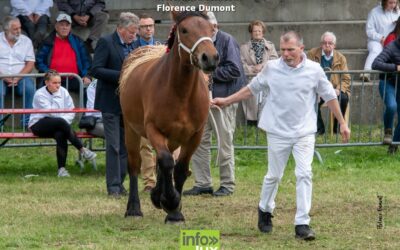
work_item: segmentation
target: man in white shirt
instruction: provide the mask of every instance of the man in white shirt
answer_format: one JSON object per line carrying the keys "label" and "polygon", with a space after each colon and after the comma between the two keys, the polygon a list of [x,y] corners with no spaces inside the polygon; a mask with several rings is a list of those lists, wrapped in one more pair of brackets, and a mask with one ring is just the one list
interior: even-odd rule
{"label": "man in white shirt", "polygon": [[297,210],[294,223],[295,227],[296,237],[305,240],[315,240],[315,233],[309,226],[310,221],[309,212],[311,208],[312,182],[312,171],[311,166],[314,150],[316,127],[316,118],[315,105],[318,95],[324,99],[340,124],[340,130],[343,141],[347,142],[350,136],[350,131],[341,114],[335,91],[319,64],[307,59],[304,50],[303,40],[299,34],[293,31],[288,31],[281,36],[280,43],[281,58],[274,60],[270,60],[259,74],[245,87],[238,92],[226,98],[214,98],[211,103],[222,107],[257,95],[261,90],[267,93],[266,103],[260,118],[259,127],[267,132],[268,142],[268,171],[264,178],[258,210],[258,227],[261,232],[269,234],[272,230],[272,214],[275,207],[275,199],[280,181],[283,175],[289,155],[293,154],[296,164],[295,170],[296,180],[296,192]]}
{"label": "man in white shirt", "polygon": [[[34,66],[35,58],[32,43],[30,39],[21,33],[21,25],[19,19],[16,17],[7,16],[3,22],[3,30],[5,31],[0,33],[0,74],[6,75],[9,74],[26,74],[31,73]],[[8,77],[0,79],[0,107],[4,108],[4,97],[7,91],[12,91],[13,86],[16,94],[23,97],[24,108],[32,108],[33,97],[35,90],[34,84],[32,79],[28,77]],[[26,126],[29,120],[29,115],[24,116],[22,121],[24,126]]]}

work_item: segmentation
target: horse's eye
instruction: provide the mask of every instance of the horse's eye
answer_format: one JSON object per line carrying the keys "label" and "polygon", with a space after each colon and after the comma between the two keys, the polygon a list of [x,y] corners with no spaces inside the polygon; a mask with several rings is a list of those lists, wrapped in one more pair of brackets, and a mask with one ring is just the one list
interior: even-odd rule
{"label": "horse's eye", "polygon": [[187,29],[183,28],[182,31],[183,35],[184,34],[188,33]]}

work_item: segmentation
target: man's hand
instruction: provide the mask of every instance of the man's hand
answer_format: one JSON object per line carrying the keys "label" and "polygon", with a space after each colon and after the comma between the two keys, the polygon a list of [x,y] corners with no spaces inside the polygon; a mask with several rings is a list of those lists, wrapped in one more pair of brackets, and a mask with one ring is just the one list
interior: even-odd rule
{"label": "man's hand", "polygon": [[18,84],[19,79],[17,78],[3,78],[3,81],[6,83],[8,87],[17,86]]}
{"label": "man's hand", "polygon": [[339,96],[340,94],[340,90],[336,89],[335,88],[336,95]]}
{"label": "man's hand", "polygon": [[91,79],[90,78],[85,76],[85,77],[82,78],[83,84],[87,86],[88,85],[91,83]]}
{"label": "man's hand", "polygon": [[212,99],[210,103],[211,103],[211,106],[218,106],[222,108],[230,104],[228,103],[227,98],[215,98],[213,99]]}
{"label": "man's hand", "polygon": [[350,133],[351,133],[349,128],[348,127],[346,123],[342,123],[344,124],[340,124],[340,131],[342,139],[343,144],[344,143],[347,143],[349,141],[350,137]]}
{"label": "man's hand", "polygon": [[254,66],[254,70],[253,71],[254,73],[258,73],[262,70],[263,66],[262,64],[258,64]]}
{"label": "man's hand", "polygon": [[80,16],[76,14],[73,17],[74,21],[80,25],[81,26],[85,27],[87,26],[87,22],[89,18],[90,17],[86,15],[84,16]]}

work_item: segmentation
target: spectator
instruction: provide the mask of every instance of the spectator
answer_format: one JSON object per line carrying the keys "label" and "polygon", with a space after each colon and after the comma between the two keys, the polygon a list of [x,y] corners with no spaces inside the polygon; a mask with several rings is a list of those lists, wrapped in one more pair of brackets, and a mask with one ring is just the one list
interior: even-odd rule
{"label": "spectator", "polygon": [[35,48],[37,48],[41,42],[43,37],[45,37],[47,30],[48,25],[50,22],[50,9],[53,5],[53,0],[44,0],[40,1],[36,0],[11,0],[10,2],[12,9],[11,15],[18,17],[22,25],[22,29],[32,41]]}
{"label": "spectator", "polygon": [[64,12],[71,16],[73,21],[74,26],[91,27],[89,36],[85,42],[86,45],[89,51],[89,53],[93,53],[97,42],[98,41],[108,22],[109,16],[105,9],[105,0],[84,0],[86,1],[78,0],[55,0],[56,3],[60,12]]}
{"label": "spectator", "polygon": [[[91,66],[91,58],[82,40],[77,36],[71,33],[71,17],[66,14],[59,14],[56,19],[55,30],[47,37],[45,39],[37,52],[37,56],[36,67],[40,73],[46,73],[50,68],[56,70],[61,73],[74,73],[79,75],[82,79],[84,84],[88,85],[91,81],[91,78],[88,72]],[[80,89],[80,82],[75,78],[71,77],[69,78],[63,78],[63,86],[68,88],[68,90],[79,93]],[[68,86],[66,85],[68,80]]]}
{"label": "spectator", "polygon": [[139,16],[139,30],[137,39],[134,42],[134,47],[135,49],[142,46],[150,45],[154,45],[161,44],[161,42],[155,39],[154,40],[155,27],[155,23],[154,19],[150,16],[146,14],[143,14]]}
{"label": "spectator", "polygon": [[[32,43],[30,39],[21,33],[21,24],[18,18],[9,16],[7,16],[3,21],[3,30],[5,31],[0,33],[0,74],[27,74],[32,72],[34,66],[35,60],[34,52]],[[24,108],[32,108],[32,104],[35,88],[33,80],[28,77],[9,77],[0,79],[0,102],[1,108],[4,108],[4,98],[8,90],[14,88],[16,94],[23,97]],[[28,125],[29,119],[29,115],[23,115],[21,122],[24,127]]]}
{"label": "spectator", "polygon": [[[91,116],[95,119],[95,124],[94,128],[86,129],[86,131],[94,136],[104,138],[104,127],[102,119],[101,112],[96,112],[98,113],[88,113],[84,115],[87,116]],[[90,109],[94,109],[95,95],[97,84],[97,79],[94,79],[89,85],[86,90],[87,96],[86,108]]]}
{"label": "spectator", "polygon": [[139,19],[135,14],[128,12],[124,12],[120,14],[119,22],[115,32],[99,39],[98,43],[95,50],[92,71],[94,77],[98,79],[96,91],[95,108],[102,112],[106,144],[106,182],[108,194],[116,198],[127,194],[123,184],[127,169],[127,152],[125,146],[124,132],[121,107],[117,90],[119,83],[120,73],[124,59],[133,49],[133,42],[136,37],[136,33],[138,29]]}
{"label": "spectator", "polygon": [[[350,74],[331,74],[326,71],[348,71],[347,62],[345,56],[335,49],[336,47],[336,37],[334,33],[327,31],[321,36],[320,47],[313,48],[308,52],[307,57],[311,60],[317,62],[324,69],[328,79],[332,84],[334,88],[339,101],[341,111],[343,116],[345,114],[349,100],[350,94]],[[324,123],[322,119],[320,107],[325,101],[321,98],[318,106],[317,129],[317,134],[321,135],[325,133],[325,128]],[[337,120],[335,118],[333,127],[335,134],[337,131]]]}
{"label": "spectator", "polygon": [[[266,29],[265,25],[261,20],[256,20],[249,23],[248,29],[251,39],[240,47],[241,60],[243,65],[244,71],[248,79],[248,82],[257,74],[260,72],[268,60],[277,59],[278,57],[274,44],[271,42],[266,40],[264,37]],[[262,97],[257,96],[246,100],[242,101],[243,110],[248,124],[256,126],[257,125],[259,110],[259,104],[262,100],[261,99]]]}
{"label": "spectator", "polygon": [[[54,138],[56,141],[56,150],[58,169],[58,177],[68,177],[70,176],[66,168],[66,162],[68,150],[68,141],[77,149],[79,150],[83,158],[87,160],[93,160],[96,156],[96,154],[83,146],[80,140],[76,136],[71,127],[72,121],[75,115],[74,113],[52,113],[48,114],[32,114],[29,121],[29,127],[34,134],[40,137],[49,138]],[[34,96],[33,107],[37,109],[72,109],[74,106],[72,99],[67,90],[61,86],[61,78],[57,71],[50,70],[44,75],[45,84],[46,85],[37,90]]]}
{"label": "spectator", "polygon": [[[380,76],[379,91],[385,105],[384,118],[384,138],[383,143],[389,145],[388,152],[389,154],[393,154],[398,151],[398,146],[391,143],[394,142],[400,142],[400,124],[398,121],[395,128],[393,138],[392,137],[392,133],[394,118],[397,111],[398,120],[400,116],[400,111],[399,107],[400,101],[400,92],[398,89],[399,83],[398,74],[383,74]],[[396,72],[400,71],[400,42],[399,37],[396,40],[386,46],[381,53],[377,56],[372,65],[372,69],[387,72]]]}
{"label": "spectator", "polygon": [[396,39],[400,34],[400,15],[396,22],[395,28],[393,30],[386,38],[384,42],[384,47],[385,47],[391,42],[395,40],[396,40]]}
{"label": "spectator", "polygon": [[297,210],[294,223],[296,238],[307,240],[315,240],[315,233],[309,226],[310,220],[309,213],[311,206],[312,184],[312,174],[311,167],[314,151],[316,124],[315,102],[317,94],[323,97],[329,107],[339,121],[343,141],[348,142],[350,131],[340,111],[336,95],[331,83],[327,79],[320,65],[308,59],[304,53],[303,41],[300,35],[293,31],[288,31],[281,36],[280,41],[281,59],[268,61],[260,73],[245,87],[238,92],[226,98],[214,98],[211,103],[223,107],[258,94],[260,91],[267,90],[266,103],[260,118],[259,127],[267,132],[268,142],[268,171],[264,178],[258,210],[258,227],[261,232],[269,234],[272,230],[272,216],[275,206],[275,199],[280,181],[283,175],[290,153],[292,153],[296,162],[295,171],[297,180],[296,187],[296,194]]}
{"label": "spectator", "polygon": [[[192,189],[184,191],[183,195],[213,194],[215,196],[226,196],[232,194],[234,190],[235,184],[234,167],[235,169],[234,156],[233,136],[235,129],[237,104],[234,104],[225,106],[222,110],[210,109],[215,119],[220,141],[221,146],[218,160],[218,164],[220,169],[220,186],[218,190],[213,193],[212,183],[210,169],[211,154],[210,150],[211,144],[211,135],[213,128],[210,116],[205,126],[202,139],[198,148],[192,157],[192,170],[194,171],[195,183]],[[214,29],[214,34],[212,38],[220,57],[220,61],[217,68],[212,74],[212,97],[225,97],[238,91],[245,83],[245,77],[240,58],[240,49],[235,39],[229,34],[218,29],[217,21],[213,12],[208,12],[209,20],[213,25]]]}
{"label": "spectator", "polygon": [[[400,14],[399,8],[397,0],[381,0],[381,4],[376,6],[369,12],[367,21],[366,26],[366,32],[368,39],[368,49],[369,53],[365,63],[364,70],[371,70],[371,66],[374,60],[378,54],[382,51],[383,47],[384,41],[388,34],[394,29],[396,20],[397,20]],[[369,74],[361,74],[361,79],[365,81],[369,81]]]}

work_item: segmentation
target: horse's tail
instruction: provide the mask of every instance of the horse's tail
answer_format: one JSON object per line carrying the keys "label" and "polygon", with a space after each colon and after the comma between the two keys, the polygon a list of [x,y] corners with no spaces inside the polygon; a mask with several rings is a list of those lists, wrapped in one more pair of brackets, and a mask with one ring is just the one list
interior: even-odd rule
{"label": "horse's tail", "polygon": [[128,56],[124,61],[121,72],[119,82],[118,92],[122,92],[126,86],[128,77],[133,70],[138,66],[146,62],[162,57],[166,52],[166,45],[156,45],[154,46],[146,46],[135,49],[132,53],[131,52]]}

